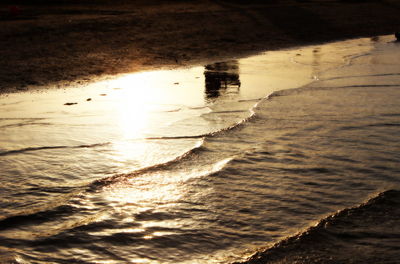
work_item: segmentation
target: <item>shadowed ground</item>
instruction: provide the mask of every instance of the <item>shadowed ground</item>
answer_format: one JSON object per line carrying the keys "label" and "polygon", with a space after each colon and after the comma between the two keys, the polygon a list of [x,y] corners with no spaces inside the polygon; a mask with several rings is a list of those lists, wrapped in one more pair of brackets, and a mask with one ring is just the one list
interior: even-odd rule
{"label": "shadowed ground", "polygon": [[[224,58],[235,57],[266,50],[353,37],[389,34],[399,30],[400,20],[398,14],[400,6],[395,0],[346,1],[322,0],[296,1],[292,0],[248,1],[237,0],[233,1],[211,0],[189,1],[137,1],[119,0],[115,1],[97,0],[90,1],[44,0],[27,0],[7,1],[0,4],[0,91],[13,91],[60,81],[84,81],[96,75],[121,73],[148,69],[156,67],[173,67],[191,64],[202,64]],[[17,5],[17,11],[10,5]]]}

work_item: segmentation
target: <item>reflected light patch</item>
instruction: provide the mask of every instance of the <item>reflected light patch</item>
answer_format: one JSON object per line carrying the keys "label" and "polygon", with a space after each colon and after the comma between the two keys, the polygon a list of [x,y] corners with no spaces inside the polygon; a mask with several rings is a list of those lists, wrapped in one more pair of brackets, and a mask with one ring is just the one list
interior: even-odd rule
{"label": "reflected light patch", "polygon": [[147,231],[143,228],[126,228],[122,229],[106,229],[101,231],[93,232],[89,232],[90,235],[95,236],[107,236],[116,233],[141,233]]}
{"label": "reflected light patch", "polygon": [[151,234],[152,235],[147,235],[142,238],[147,239],[152,239],[156,237],[168,236],[169,235],[174,235],[174,233],[173,232],[169,232],[163,231],[164,232],[158,231]]}
{"label": "reflected light patch", "polygon": [[[171,182],[165,181],[165,177],[158,175],[153,175],[153,177],[142,179],[137,179],[133,181],[135,182],[129,184],[129,188],[121,188],[113,189],[110,194],[108,198],[112,201],[116,201],[126,203],[138,203],[145,202],[146,204],[150,203],[154,203],[174,201],[179,200],[183,194],[180,182]],[[155,180],[155,178],[159,178],[159,181]]]}
{"label": "reflected light patch", "polygon": [[119,79],[117,83],[124,88],[114,95],[118,98],[119,104],[117,104],[119,125],[123,136],[126,139],[141,137],[140,136],[147,125],[147,121],[151,110],[151,99],[152,95],[147,90],[142,88],[145,84],[145,80],[143,80],[143,76],[140,75],[136,76],[129,76]]}
{"label": "reflected light patch", "polygon": [[136,165],[140,168],[142,164],[139,163],[139,160],[145,156],[149,150],[149,146],[145,142],[141,141],[130,143],[132,142],[117,142],[113,144],[113,148],[114,148],[117,154],[112,157],[116,160],[120,162],[124,162],[129,161],[133,164],[136,160]]}
{"label": "reflected light patch", "polygon": [[202,177],[206,176],[221,170],[234,157],[230,157],[216,162],[205,167],[190,169],[183,169],[173,172],[167,171],[145,174],[126,179],[126,178],[115,184],[109,187],[108,192],[105,192],[106,199],[112,202],[116,202],[116,206],[125,206],[125,204],[136,204],[140,207],[149,205],[152,207],[160,203],[167,203],[174,207],[174,202],[182,199],[190,190],[190,185],[187,183],[190,179]]}
{"label": "reflected light patch", "polygon": [[[108,98],[113,104],[109,106],[114,115],[116,129],[120,129],[121,140],[138,139],[144,139],[148,134],[166,126],[171,123],[175,122],[177,117],[175,113],[192,105],[198,105],[202,103],[198,98],[201,97],[201,89],[198,82],[195,83],[189,82],[188,86],[182,85],[176,86],[172,83],[182,77],[182,72],[160,71],[153,71],[126,75],[107,83],[107,87],[114,87]],[[130,147],[126,147],[121,144],[115,144],[114,148],[120,150],[121,154],[129,159],[132,155],[136,156],[143,154],[147,148],[143,145],[134,144]],[[182,114],[181,119],[186,117]]]}

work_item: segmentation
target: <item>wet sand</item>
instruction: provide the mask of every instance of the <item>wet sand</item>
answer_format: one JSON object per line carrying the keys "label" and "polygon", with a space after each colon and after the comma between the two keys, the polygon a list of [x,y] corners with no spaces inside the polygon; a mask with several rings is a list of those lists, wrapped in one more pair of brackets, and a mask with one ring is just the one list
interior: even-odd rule
{"label": "wet sand", "polygon": [[[135,1],[119,0],[115,1],[97,0],[91,1],[33,0],[5,1],[0,6],[0,58],[0,93],[30,89],[34,87],[58,84],[64,86],[76,82],[85,82],[97,76],[147,70],[157,68],[173,68],[196,64],[205,64],[209,62],[253,54],[263,51],[362,36],[373,36],[392,33],[399,30],[400,20],[399,12],[400,4],[394,0],[345,1],[321,0],[296,1],[292,0],[250,1],[222,1],[218,0],[184,1]],[[18,9],[14,10],[9,8],[11,2],[18,2]]]}

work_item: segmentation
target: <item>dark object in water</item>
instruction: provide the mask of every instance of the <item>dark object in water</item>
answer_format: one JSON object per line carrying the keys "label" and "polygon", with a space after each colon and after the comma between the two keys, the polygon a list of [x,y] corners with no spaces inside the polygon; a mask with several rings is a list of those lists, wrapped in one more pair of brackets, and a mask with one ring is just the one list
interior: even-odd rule
{"label": "dark object in water", "polygon": [[91,101],[92,99],[91,98],[87,98],[86,101]]}
{"label": "dark object in water", "polygon": [[68,102],[63,105],[67,105],[68,106],[78,104],[75,102]]}
{"label": "dark object in water", "polygon": [[240,88],[239,68],[237,60],[230,60],[232,61],[219,62],[212,64],[206,65],[204,73],[205,79],[205,84],[206,94],[207,98],[216,98],[220,96],[222,91],[230,88],[234,88],[238,91]]}
{"label": "dark object in water", "polygon": [[400,32],[395,32],[396,41],[400,41]]}

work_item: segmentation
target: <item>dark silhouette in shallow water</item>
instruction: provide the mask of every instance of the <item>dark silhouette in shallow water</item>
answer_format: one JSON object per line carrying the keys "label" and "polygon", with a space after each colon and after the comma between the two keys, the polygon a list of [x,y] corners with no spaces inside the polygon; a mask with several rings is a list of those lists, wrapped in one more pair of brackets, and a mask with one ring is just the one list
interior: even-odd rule
{"label": "dark silhouette in shallow water", "polygon": [[233,61],[222,62],[206,65],[204,73],[205,77],[205,92],[207,98],[215,98],[221,96],[221,90],[225,90],[231,87],[239,89],[241,84],[239,78],[239,69],[237,60],[231,60]]}

